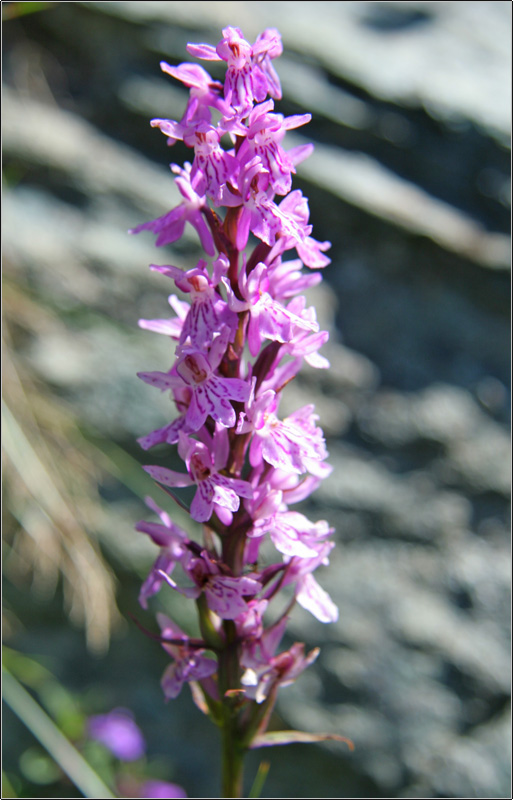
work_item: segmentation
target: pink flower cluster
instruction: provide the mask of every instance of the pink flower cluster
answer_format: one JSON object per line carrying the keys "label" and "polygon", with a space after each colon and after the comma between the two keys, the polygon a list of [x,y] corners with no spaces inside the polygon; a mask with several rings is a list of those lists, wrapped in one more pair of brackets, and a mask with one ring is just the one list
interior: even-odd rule
{"label": "pink flower cluster", "polygon": [[[193,520],[203,524],[203,540],[197,543],[151,500],[146,501],[161,521],[139,523],[136,529],[150,536],[161,551],[139,595],[142,606],[165,584],[197,603],[202,638],[194,640],[165,615],[158,615],[163,645],[172,660],[161,681],[166,698],[176,698],[185,682],[198,684],[210,710],[226,696],[236,694],[239,705],[274,703],[278,687],[291,683],[317,656],[318,649],[306,654],[303,643],[278,652],[291,609],[296,601],[323,623],[337,620],[337,609],[312,573],[329,560],[332,530],[325,521],[313,522],[291,507],[306,498],[330,472],[325,441],[312,405],[305,405],[283,419],[278,413],[283,388],[296,376],[304,360],[320,370],[330,365],[318,351],[328,338],[302,293],[322,280],[314,270],[330,263],[325,253],[331,244],[313,239],[307,199],[290,185],[297,166],[313,149],[312,145],[283,149],[284,133],[310,121],[310,114],[285,116],[275,111],[274,101],[281,98],[281,85],[271,62],[283,52],[279,32],[267,28],[251,46],[238,28],[227,27],[218,46],[188,44],[188,52],[199,59],[227,62],[224,86],[198,64],[161,65],[163,71],[190,88],[190,96],[182,120],[154,119],[151,124],[163,132],[171,146],[179,139],[194,151],[190,164],[171,166],[183,202],[163,216],[131,231],[152,230],[158,247],[179,240],[188,222],[196,230],[206,257],[188,270],[169,265],[150,267],[170,279],[186,299],[170,294],[169,303],[176,315],[170,319],[140,320],[140,327],[168,336],[176,342],[174,363],[167,372],[139,372],[141,380],[169,393],[177,413],[166,425],[138,439],[145,451],[162,444],[175,445],[184,464],[183,472],[152,464],[144,469],[175,498],[182,487],[195,487],[189,512]],[[273,610],[271,625],[263,620],[275,597],[288,586],[286,611]],[[236,651],[237,674],[219,665]]]}

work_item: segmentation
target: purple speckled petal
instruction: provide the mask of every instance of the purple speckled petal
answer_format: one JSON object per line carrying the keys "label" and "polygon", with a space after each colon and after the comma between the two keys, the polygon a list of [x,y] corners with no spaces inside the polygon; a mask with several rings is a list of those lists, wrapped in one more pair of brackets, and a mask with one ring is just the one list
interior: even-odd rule
{"label": "purple speckled petal", "polygon": [[152,597],[159,591],[164,580],[161,573],[171,574],[177,562],[170,553],[166,551],[162,551],[158,557],[144,582],[141,587],[139,595],[139,603],[144,609],[148,609],[148,598]]}
{"label": "purple speckled petal", "polygon": [[205,388],[207,393],[210,410],[209,412],[213,419],[225,427],[230,428],[234,426],[236,422],[236,414],[231,404],[227,398],[230,398],[230,394],[226,390],[224,386],[224,380],[213,378]]}
{"label": "purple speckled petal", "polygon": [[189,475],[173,471],[164,467],[151,465],[142,467],[152,478],[158,482],[171,487],[184,487],[192,485],[193,482]]}
{"label": "purple speckled petal", "polygon": [[161,686],[165,696],[168,699],[175,699],[180,694],[184,681],[183,670],[180,662],[168,665],[161,679]]}
{"label": "purple speckled petal", "polygon": [[306,471],[297,460],[297,454],[294,450],[292,444],[278,428],[262,440],[262,454],[264,459],[275,468],[295,472],[299,474]]}
{"label": "purple speckled petal", "polygon": [[214,498],[214,486],[211,480],[204,480],[198,484],[198,487],[192,502],[190,510],[192,518],[199,522],[205,522],[209,520],[212,514]]}
{"label": "purple speckled petal", "polygon": [[[220,485],[216,479],[215,488],[215,502],[221,506],[227,508],[231,511],[234,512],[238,510],[240,503],[240,499],[229,485],[222,484]],[[216,476],[218,479],[220,476]]]}
{"label": "purple speckled petal", "polygon": [[234,619],[246,610],[246,603],[235,586],[229,582],[236,579],[217,577],[211,580],[205,588],[205,593],[209,608],[216,613],[223,619]]}
{"label": "purple speckled petal", "polygon": [[222,475],[216,474],[213,478],[216,486],[230,489],[237,493],[240,497],[251,498],[253,495],[253,489],[250,483],[244,480],[232,478]]}
{"label": "purple speckled petal", "polygon": [[295,556],[307,558],[316,556],[318,552],[301,539],[301,534],[294,527],[278,516],[273,521],[270,526],[269,531],[270,537],[277,550],[287,556],[291,557]]}
{"label": "purple speckled petal", "polygon": [[247,611],[247,604],[243,597],[244,595],[251,596],[257,593],[262,588],[259,582],[249,578],[235,578],[227,576],[214,576],[207,584],[205,588],[205,593],[209,607],[214,611],[223,619],[234,619]]}
{"label": "purple speckled petal", "polygon": [[145,533],[150,536],[154,543],[161,547],[167,547],[184,542],[187,538],[187,534],[171,521],[169,526],[153,522],[141,521],[134,526],[137,531]]}
{"label": "purple speckled petal", "polygon": [[211,407],[205,386],[196,386],[193,391],[191,401],[186,416],[187,424],[191,431],[198,431],[204,424],[209,413],[211,413]]}
{"label": "purple speckled petal", "polygon": [[156,445],[165,443],[172,444],[177,444],[179,437],[179,432],[185,427],[185,418],[182,417],[159,429],[158,429],[143,437],[138,438],[137,441],[142,448],[146,450]]}
{"label": "purple speckled petal", "polygon": [[180,381],[177,377],[163,372],[156,371],[152,372],[143,372],[137,373],[137,376],[147,384],[154,386],[163,390],[172,389],[180,385]]}

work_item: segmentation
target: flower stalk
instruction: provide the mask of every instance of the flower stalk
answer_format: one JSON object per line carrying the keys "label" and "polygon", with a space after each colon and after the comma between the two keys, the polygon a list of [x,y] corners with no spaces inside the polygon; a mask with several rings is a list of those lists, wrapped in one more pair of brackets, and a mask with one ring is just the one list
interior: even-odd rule
{"label": "flower stalk", "polygon": [[[272,63],[282,52],[281,35],[274,29],[266,29],[251,46],[238,28],[227,27],[218,45],[192,44],[186,48],[197,59],[226,62],[225,84],[213,79],[199,63],[161,64],[163,71],[189,88],[189,99],[182,120],[152,119],[171,145],[180,140],[194,152],[190,163],[170,165],[183,202],[160,218],[140,225],[130,232],[153,231],[159,247],[179,240],[187,223],[195,228],[206,256],[187,270],[171,265],[150,267],[173,282],[180,295],[169,295],[174,318],[139,321],[140,327],[169,337],[176,343],[174,365],[166,372],[140,372],[139,379],[169,394],[178,415],[138,440],[144,451],[160,445],[177,447],[185,468],[179,472],[155,464],[143,467],[179,504],[181,487],[196,487],[189,516],[203,527],[199,540],[192,539],[149,497],[146,503],[161,521],[137,523],[159,548],[159,555],[139,594],[142,607],[165,585],[196,602],[201,639],[190,636],[165,615],[157,614],[162,645],[172,658],[161,681],[166,699],[175,698],[189,682],[195,702],[222,730],[223,797],[243,797],[243,761],[247,749],[292,741],[316,741],[337,736],[293,731],[266,733],[280,687],[291,684],[318,655],[318,648],[306,653],[302,642],[278,651],[292,608],[297,602],[322,622],[336,621],[339,612],[312,574],[328,561],[333,530],[325,521],[312,522],[291,507],[307,497],[330,472],[324,438],[311,404],[282,419],[278,413],[282,390],[296,377],[304,360],[317,369],[330,367],[318,351],[328,339],[302,292],[320,282],[329,243],[313,239],[307,199],[291,185],[296,166],[313,151],[312,144],[285,150],[281,145],[287,131],[308,123],[310,114],[283,117],[273,106],[281,97],[280,81]],[[268,609],[286,586],[292,587],[292,600],[271,625],[267,620]]]}

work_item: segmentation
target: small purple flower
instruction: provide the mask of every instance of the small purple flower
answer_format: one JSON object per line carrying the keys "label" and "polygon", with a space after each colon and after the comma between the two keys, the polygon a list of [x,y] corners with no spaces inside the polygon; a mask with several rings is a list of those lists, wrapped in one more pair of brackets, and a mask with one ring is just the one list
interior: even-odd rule
{"label": "small purple flower", "polygon": [[225,81],[225,98],[243,117],[252,106],[254,100],[264,100],[267,87],[263,75],[254,71],[251,66],[252,48],[244,39],[239,28],[229,27],[223,30],[224,39],[217,46],[217,53],[228,65]]}
{"label": "small purple flower", "polygon": [[177,80],[181,81],[184,85],[190,88],[190,97],[182,119],[189,123],[202,119],[210,122],[211,118],[210,107],[215,108],[224,114],[229,114],[229,106],[222,98],[223,84],[213,80],[209,74],[201,66],[196,64],[184,63],[174,67],[163,61],[160,64],[162,71],[170,75]]}
{"label": "small purple flower", "polygon": [[268,266],[269,290],[274,299],[283,301],[293,298],[299,293],[319,284],[322,280],[321,274],[312,272],[306,273],[301,271],[303,264],[300,259],[295,259],[283,262],[280,255],[277,255]]}
{"label": "small purple flower", "polygon": [[242,272],[239,281],[239,291],[244,300],[237,299],[227,280],[223,280],[228,296],[228,305],[234,311],[249,311],[250,317],[248,328],[248,344],[251,355],[256,356],[259,352],[264,338],[280,342],[289,342],[291,338],[291,331],[296,327],[311,331],[318,331],[319,327],[316,321],[312,321],[296,314],[273,299],[269,292],[270,284],[265,263],[258,263],[247,278]]}
{"label": "small purple flower", "polygon": [[295,297],[290,303],[288,307],[288,311],[295,314],[303,320],[303,325],[296,327],[288,343],[285,344],[283,351],[293,357],[298,357],[302,358],[311,366],[315,368],[326,369],[330,367],[329,361],[317,352],[329,340],[329,335],[328,331],[316,331],[312,333],[306,326],[307,320],[312,325],[317,324],[315,309],[313,307],[307,308],[304,307],[305,301],[305,297]]}
{"label": "small purple flower", "polygon": [[155,119],[150,123],[154,127],[158,127],[164,135],[168,136],[168,142],[183,140],[186,145],[194,148],[195,156],[190,174],[191,187],[194,193],[201,197],[206,194],[216,202],[221,203],[223,186],[229,182],[236,183],[239,165],[235,156],[221,148],[220,139],[224,131],[217,129],[204,119],[192,122],[188,121],[177,122],[173,120],[161,119]]}
{"label": "small purple flower", "polygon": [[163,675],[161,683],[166,699],[174,699],[180,694],[183,684],[190,681],[200,681],[214,674],[217,669],[217,662],[210,658],[203,656],[203,649],[192,648],[189,643],[189,638],[173,621],[163,614],[158,613],[157,617],[163,638],[181,640],[181,644],[163,643],[163,647],[174,660],[166,669]]}
{"label": "small purple flower", "polygon": [[172,487],[184,487],[196,484],[197,490],[192,502],[190,511],[192,518],[199,522],[205,522],[209,520],[216,505],[234,512],[240,507],[240,497],[252,497],[252,488],[248,482],[220,474],[216,466],[216,461],[205,444],[191,439],[181,432],[179,442],[179,453],[186,463],[188,474],[180,473],[158,466],[145,466],[144,468],[154,479],[163,484]]}
{"label": "small purple flower", "polygon": [[267,28],[258,37],[252,49],[253,59],[253,63],[259,67],[267,80],[267,91],[270,96],[277,100],[281,99],[282,95],[281,87],[279,78],[270,61],[281,56],[283,51],[281,36],[277,29],[273,28]]}
{"label": "small purple flower", "polygon": [[187,798],[187,794],[183,788],[177,784],[158,780],[150,780],[143,784],[140,789],[140,798]]}
{"label": "small purple flower", "polygon": [[287,556],[297,556],[307,558],[315,557],[318,552],[317,541],[322,537],[329,535],[332,531],[325,522],[312,523],[300,513],[291,511],[280,511],[269,517],[256,522],[250,536],[260,536],[268,532],[271,540],[278,551]]}
{"label": "small purple flower", "polygon": [[[304,226],[298,223],[296,216],[288,212],[282,201],[279,206],[274,202],[274,194],[271,182],[271,176],[259,157],[256,156],[245,164],[241,171],[239,182],[240,196],[232,198],[231,205],[236,206],[243,205],[238,224],[236,243],[238,249],[242,251],[246,247],[250,231],[269,246],[274,246],[278,236],[286,241],[287,245],[284,249],[295,246],[304,240],[307,234],[303,231]],[[225,193],[223,200],[227,204],[227,198]],[[312,226],[308,226],[309,233]]]}
{"label": "small purple flower", "polygon": [[178,373],[191,389],[192,395],[192,400],[186,415],[186,419],[191,431],[197,431],[202,427],[208,415],[217,422],[227,428],[234,427],[236,420],[236,415],[232,405],[229,401],[237,401],[243,403],[249,398],[250,387],[248,383],[240,379],[219,377],[214,374],[216,365],[210,357],[212,350],[207,358],[199,352],[186,354],[178,363],[176,368]]}
{"label": "small purple flower", "polygon": [[185,416],[185,424],[189,432],[198,431],[204,424],[209,415],[222,426],[229,428],[236,424],[236,414],[230,401],[247,402],[250,392],[249,383],[237,378],[226,378],[216,375],[215,371],[220,362],[227,344],[227,336],[220,335],[214,342],[208,354],[186,350],[171,371],[167,373],[158,372],[138,373],[138,377],[144,381],[163,390],[167,389],[174,390],[180,387],[180,381],[187,386],[190,394],[190,401]]}
{"label": "small purple flower", "polygon": [[247,602],[244,612],[238,615],[235,620],[236,627],[238,635],[248,640],[253,639],[260,639],[264,631],[264,624],[263,619],[264,613],[267,609],[268,605],[268,601],[264,599],[252,599]]}
{"label": "small purple flower", "polygon": [[294,161],[281,147],[281,141],[287,131],[308,123],[311,118],[311,114],[296,115],[285,118],[280,114],[269,113],[274,109],[274,102],[270,100],[253,108],[248,117],[244,140],[237,154],[240,165],[243,166],[257,156],[270,176],[270,182],[274,192],[281,195],[286,195],[291,189],[291,174],[296,172]]}
{"label": "small purple flower", "polygon": [[107,714],[94,716],[89,719],[88,726],[89,736],[102,744],[110,750],[116,758],[127,762],[136,760],[145,754],[145,742],[141,732],[134,720],[133,715],[128,709],[117,708]]}
{"label": "small purple flower", "polygon": [[284,235],[279,245],[279,251],[287,250],[291,247],[295,247],[300,258],[306,266],[313,269],[322,268],[330,263],[330,259],[323,255],[325,251],[331,247],[331,243],[327,241],[321,243],[309,236],[313,227],[308,223],[309,215],[308,202],[300,190],[293,190],[280,203],[279,210],[289,221],[289,226],[287,230],[284,229]]}
{"label": "small purple flower", "polygon": [[251,466],[257,467],[262,459],[277,469],[300,474],[308,472],[314,475],[323,470],[321,464],[328,455],[321,429],[316,427],[315,423],[318,418],[313,412],[313,406],[309,405],[298,410],[282,421],[276,415],[279,397],[273,390],[269,389],[256,398],[251,398],[246,407],[246,418],[241,420],[238,428],[239,432],[253,432],[249,455]]}
{"label": "small purple flower", "polygon": [[262,587],[261,582],[249,575],[236,577],[222,573],[220,568],[216,562],[210,558],[207,552],[203,551],[199,556],[191,556],[187,562],[183,564],[185,572],[195,585],[191,587],[180,587],[168,576],[162,572],[162,577],[171,587],[190,598],[197,599],[203,591],[207,600],[208,607],[222,619],[234,619],[247,611],[247,603],[244,597],[251,597],[258,593]]}
{"label": "small purple flower", "polygon": [[338,609],[329,596],[319,585],[312,573],[320,564],[328,564],[328,554],[334,546],[334,542],[319,543],[316,556],[312,557],[293,557],[288,560],[288,565],[284,573],[282,584],[284,586],[290,583],[296,583],[296,599],[299,604],[311,613],[320,621],[325,623],[337,621],[338,617]]}
{"label": "small purple flower", "polygon": [[184,430],[185,426],[185,417],[183,416],[175,420],[163,427],[155,430],[147,435],[137,439],[138,444],[145,450],[149,449],[159,444],[174,444],[178,443],[180,431]]}
{"label": "small purple flower", "polygon": [[338,621],[338,609],[329,595],[325,592],[311,573],[309,573],[299,578],[295,595],[298,603],[307,610],[320,621],[324,623],[330,623]]}
{"label": "small purple flower", "polygon": [[318,487],[323,479],[332,473],[332,466],[324,462],[319,462],[315,475],[302,475],[302,476],[278,469],[275,469],[270,476],[269,481],[272,487],[283,491],[283,499],[287,506],[300,502],[312,494]]}
{"label": "small purple flower", "polygon": [[144,609],[148,606],[147,599],[159,591],[163,581],[162,572],[170,575],[176,564],[185,556],[188,539],[187,534],[174,523],[166,512],[161,509],[151,498],[146,497],[146,505],[157,513],[161,520],[162,524],[151,522],[141,521],[135,526],[138,531],[148,534],[151,538],[160,548],[160,553],[141,588],[138,600]]}
{"label": "small purple flower", "polygon": [[183,234],[186,222],[190,222],[197,231],[203,247],[207,254],[211,256],[215,254],[215,250],[212,235],[200,211],[205,207],[205,198],[199,195],[191,185],[191,164],[186,162],[183,169],[173,163],[171,167],[172,171],[179,176],[175,182],[184,200],[179,206],[155,220],[140,225],[128,232],[136,234],[144,230],[150,230],[157,235],[156,246],[162,246],[178,240]]}
{"label": "small purple flower", "polygon": [[275,655],[276,650],[283,636],[288,619],[285,615],[258,636],[245,642],[241,659],[241,663],[245,670],[241,678],[241,683],[245,688],[245,696],[260,704],[265,700],[281,686],[289,685],[316,659],[320,651],[317,647],[305,657],[304,650],[304,644],[296,642],[289,650]]}
{"label": "small purple flower", "polygon": [[179,340],[180,344],[184,344],[189,340],[192,345],[202,351],[211,345],[216,335],[222,332],[224,328],[228,329],[230,342],[233,338],[238,322],[237,317],[221,297],[217,288],[230,266],[227,257],[221,254],[213,263],[213,278],[209,276],[206,260],[200,259],[194,269],[184,271],[174,266],[155,266],[151,268],[173,279],[177,288],[191,296],[191,303],[181,325]]}
{"label": "small purple flower", "polygon": [[274,78],[274,70],[270,69],[270,59],[280,55],[281,40],[276,30],[274,37],[262,38],[255,43],[254,50],[244,38],[241,29],[233,27],[228,27],[223,30],[223,38],[216,48],[205,44],[190,44],[186,47],[191,54],[206,60],[225,60],[228,66],[224,86],[225,99],[241,116],[245,116],[251,109],[254,101],[263,101],[270,86],[276,87],[277,82]]}
{"label": "small purple flower", "polygon": [[266,663],[247,668],[240,681],[245,688],[245,693],[248,698],[253,699],[258,703],[262,703],[268,696],[280,686],[286,686],[292,684],[307,667],[316,660],[320,652],[319,648],[314,648],[309,654],[305,655],[305,644],[296,642],[289,650],[281,653]]}

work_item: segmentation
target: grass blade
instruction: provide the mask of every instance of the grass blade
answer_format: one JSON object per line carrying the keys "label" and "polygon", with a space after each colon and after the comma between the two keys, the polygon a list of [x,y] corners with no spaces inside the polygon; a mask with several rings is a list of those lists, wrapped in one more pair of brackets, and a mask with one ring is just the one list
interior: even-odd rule
{"label": "grass blade", "polygon": [[109,800],[115,796],[81,755],[62,733],[42,708],[12,675],[3,667],[3,698],[13,711],[39,741],[60,767],[84,796],[88,798],[105,798]]}

